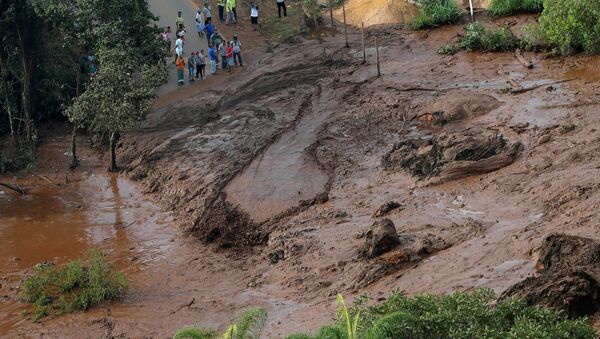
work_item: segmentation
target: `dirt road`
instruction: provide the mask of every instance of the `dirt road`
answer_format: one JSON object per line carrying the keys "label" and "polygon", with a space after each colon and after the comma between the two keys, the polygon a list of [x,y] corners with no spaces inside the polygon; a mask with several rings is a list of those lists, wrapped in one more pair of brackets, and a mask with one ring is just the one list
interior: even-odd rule
{"label": "dirt road", "polygon": [[[173,39],[175,39],[176,27],[175,21],[177,16],[177,11],[182,11],[182,15],[184,19],[184,24],[187,30],[186,41],[184,48],[184,54],[187,63],[187,58],[192,51],[199,51],[203,48],[206,54],[208,50],[206,36],[198,37],[195,18],[198,6],[193,0],[149,0],[150,7],[154,14],[159,16],[159,25],[165,27],[170,26],[173,33]],[[177,79],[175,65],[169,64],[170,70],[168,83],[160,88],[157,92],[160,95],[173,90],[177,88]],[[174,48],[174,40],[171,47]]]}

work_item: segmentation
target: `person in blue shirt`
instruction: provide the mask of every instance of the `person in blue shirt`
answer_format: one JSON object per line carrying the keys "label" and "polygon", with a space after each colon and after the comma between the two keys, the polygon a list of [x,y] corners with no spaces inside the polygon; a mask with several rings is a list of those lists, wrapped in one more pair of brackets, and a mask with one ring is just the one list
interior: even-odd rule
{"label": "person in blue shirt", "polygon": [[216,28],[213,24],[209,22],[209,23],[205,25],[204,30],[206,33],[207,38],[209,45],[210,43],[210,37],[216,32]]}
{"label": "person in blue shirt", "polygon": [[211,44],[209,44],[209,55],[211,70],[211,74],[216,74],[217,64],[217,56],[216,51],[213,45]]}

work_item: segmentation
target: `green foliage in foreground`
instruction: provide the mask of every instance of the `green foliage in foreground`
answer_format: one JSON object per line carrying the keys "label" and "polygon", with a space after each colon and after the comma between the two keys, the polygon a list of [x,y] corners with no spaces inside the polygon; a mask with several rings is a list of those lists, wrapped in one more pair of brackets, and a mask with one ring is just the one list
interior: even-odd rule
{"label": "green foliage in foreground", "polygon": [[239,315],[222,335],[217,335],[216,332],[198,327],[185,327],[177,331],[173,338],[174,339],[214,339],[218,338],[229,339],[259,339],[267,319],[267,311],[261,308],[250,308]]}
{"label": "green foliage in foreground", "polygon": [[113,300],[123,295],[127,287],[127,282],[122,273],[114,271],[112,265],[105,260],[102,253],[94,250],[89,252],[87,260],[75,260],[61,266],[56,266],[50,263],[38,264],[33,274],[25,280],[23,294],[26,300],[35,306],[37,319],[47,315],[57,315],[78,310],[85,310],[96,305],[105,300]]}
{"label": "green foliage in foreground", "polygon": [[460,40],[459,45],[462,49],[469,51],[484,51],[489,52],[508,51],[516,49],[519,45],[519,40],[508,28],[488,29],[478,22],[469,24],[465,28],[465,32],[464,37]]}
{"label": "green foliage in foreground", "polygon": [[586,319],[569,320],[562,313],[551,310],[527,306],[524,302],[510,299],[504,300],[493,306],[489,306],[495,299],[492,290],[480,289],[471,294],[463,293],[455,293],[448,295],[419,295],[409,298],[398,292],[393,292],[385,302],[369,306],[369,299],[361,296],[346,314],[341,307],[336,324],[322,328],[313,335],[301,334],[290,335],[287,339],[353,339],[357,338],[374,339],[412,338],[416,339],[443,338],[532,338],[572,338],[591,339],[596,337],[595,332]]}
{"label": "green foliage in foreground", "polygon": [[413,29],[420,29],[429,28],[451,23],[456,23],[461,18],[461,11],[455,0],[421,0],[419,2],[421,6],[419,12],[415,18],[413,24]]}
{"label": "green foliage in foreground", "polygon": [[518,13],[540,13],[543,8],[543,0],[492,0],[490,5],[489,10],[493,15],[498,16],[506,16]]}
{"label": "green foliage in foreground", "polygon": [[584,51],[588,53],[600,53],[600,18],[600,1],[596,0],[545,0],[543,12],[539,20],[541,30],[547,42],[557,47],[561,53],[567,54],[579,51]]}

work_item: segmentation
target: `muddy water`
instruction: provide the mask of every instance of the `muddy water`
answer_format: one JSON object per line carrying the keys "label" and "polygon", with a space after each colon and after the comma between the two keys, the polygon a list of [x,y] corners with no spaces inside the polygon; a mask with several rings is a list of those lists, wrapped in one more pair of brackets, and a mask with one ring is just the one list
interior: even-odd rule
{"label": "muddy water", "polygon": [[597,82],[600,81],[600,58],[596,57],[587,60],[579,67],[575,69],[569,71],[565,73],[565,78],[576,78],[581,79],[587,83]]}
{"label": "muddy water", "polygon": [[[52,261],[59,263],[82,256],[91,248],[99,248],[108,253],[111,260],[130,277],[143,269],[153,261],[163,257],[169,252],[171,239],[174,231],[165,226],[169,220],[164,214],[158,213],[158,208],[149,202],[144,201],[133,185],[127,181],[116,176],[91,175],[81,181],[59,187],[48,184],[29,187],[29,195],[22,196],[0,191],[0,269],[3,285],[18,283],[29,268],[39,262]],[[12,300],[8,302],[1,301],[4,312],[0,312],[0,337],[26,320],[20,314],[23,305]],[[9,292],[0,288],[3,295]]]}

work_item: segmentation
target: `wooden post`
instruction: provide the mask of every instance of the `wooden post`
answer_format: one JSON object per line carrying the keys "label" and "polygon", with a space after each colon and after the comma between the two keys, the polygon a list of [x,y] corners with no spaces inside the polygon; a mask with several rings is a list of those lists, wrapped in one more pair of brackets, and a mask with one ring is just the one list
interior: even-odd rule
{"label": "wooden post", "polygon": [[333,9],[333,0],[329,0],[330,17],[331,23],[331,27],[332,31],[334,30],[334,26]]}
{"label": "wooden post", "polygon": [[348,37],[347,32],[346,15],[345,8],[345,4],[343,4],[343,16],[344,24],[345,42],[345,47],[348,48],[349,48]]}
{"label": "wooden post", "polygon": [[366,56],[365,41],[364,26],[364,22],[361,22],[361,26],[362,44],[363,60],[363,64],[367,63],[366,62]]}
{"label": "wooden post", "polygon": [[376,53],[377,72],[377,74],[378,78],[379,77],[381,76],[380,67],[379,55],[378,44],[378,40],[376,35],[375,39]]}

